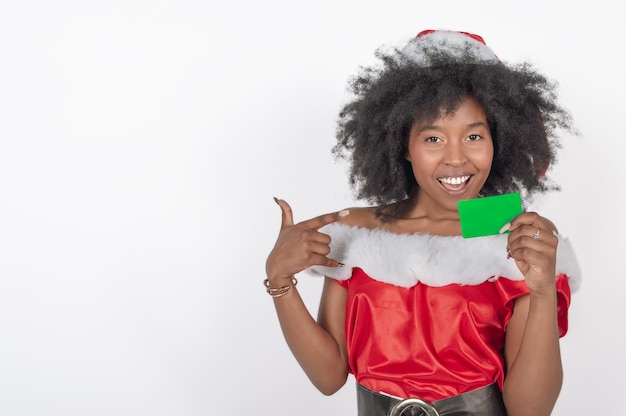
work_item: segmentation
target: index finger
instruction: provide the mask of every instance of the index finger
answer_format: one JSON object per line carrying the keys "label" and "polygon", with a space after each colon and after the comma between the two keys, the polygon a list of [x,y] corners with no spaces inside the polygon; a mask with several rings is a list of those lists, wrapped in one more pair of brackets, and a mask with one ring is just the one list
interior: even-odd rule
{"label": "index finger", "polygon": [[324,226],[337,221],[342,218],[349,214],[349,210],[344,210],[336,212],[325,214],[313,218],[299,223],[313,230],[318,230]]}

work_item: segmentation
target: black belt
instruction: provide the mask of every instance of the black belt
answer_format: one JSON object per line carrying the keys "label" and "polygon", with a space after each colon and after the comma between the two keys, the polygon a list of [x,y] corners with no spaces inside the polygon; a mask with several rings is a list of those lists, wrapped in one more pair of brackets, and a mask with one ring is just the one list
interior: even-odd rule
{"label": "black belt", "polygon": [[385,395],[377,393],[357,383],[357,400],[358,416],[480,416],[506,416],[506,412],[499,387],[494,383],[488,386],[458,395],[428,403],[418,398],[398,399]]}

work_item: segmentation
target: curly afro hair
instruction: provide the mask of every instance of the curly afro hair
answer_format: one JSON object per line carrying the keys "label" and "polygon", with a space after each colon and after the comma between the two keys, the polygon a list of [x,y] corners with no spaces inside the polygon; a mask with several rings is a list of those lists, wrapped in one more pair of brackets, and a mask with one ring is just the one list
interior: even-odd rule
{"label": "curly afro hair", "polygon": [[388,218],[400,218],[410,207],[409,203],[417,193],[418,188],[410,164],[406,159],[409,131],[419,115],[421,121],[430,121],[453,113],[466,97],[473,97],[482,106],[486,114],[494,145],[494,158],[490,174],[481,192],[482,197],[511,192],[520,192],[525,198],[559,187],[548,183],[544,175],[549,165],[556,161],[556,151],[560,146],[556,132],[563,130],[576,134],[569,113],[558,104],[556,93],[557,84],[540,73],[529,63],[510,65],[498,60],[486,61],[435,48],[424,51],[429,63],[426,67],[397,48],[384,52],[381,47],[375,55],[383,64],[378,67],[362,67],[357,75],[350,80],[349,88],[355,97],[343,107],[339,115],[336,143],[332,150],[335,158],[349,161],[349,182],[357,198],[378,206],[378,214]]}

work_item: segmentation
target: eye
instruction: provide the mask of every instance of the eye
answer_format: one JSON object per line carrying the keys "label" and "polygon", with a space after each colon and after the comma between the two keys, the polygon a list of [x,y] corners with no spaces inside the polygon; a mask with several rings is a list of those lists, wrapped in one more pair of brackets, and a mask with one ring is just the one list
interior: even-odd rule
{"label": "eye", "polygon": [[430,136],[432,137],[427,137],[425,140],[425,142],[430,143],[435,143],[443,141],[439,138],[435,136]]}
{"label": "eye", "polygon": [[477,134],[472,134],[467,137],[467,140],[472,141],[476,141],[481,139],[483,137]]}

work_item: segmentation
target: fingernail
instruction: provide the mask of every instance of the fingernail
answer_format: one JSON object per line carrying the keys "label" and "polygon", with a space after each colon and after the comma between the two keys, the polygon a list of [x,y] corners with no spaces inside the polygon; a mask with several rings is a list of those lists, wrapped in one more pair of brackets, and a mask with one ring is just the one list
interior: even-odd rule
{"label": "fingernail", "polygon": [[278,199],[275,197],[273,197],[274,201],[278,204]]}
{"label": "fingernail", "polygon": [[338,216],[340,217],[344,217],[348,215],[349,214],[349,210],[343,210],[339,212],[338,211]]}
{"label": "fingernail", "polygon": [[509,230],[511,225],[510,221],[500,228],[499,233],[501,234]]}

